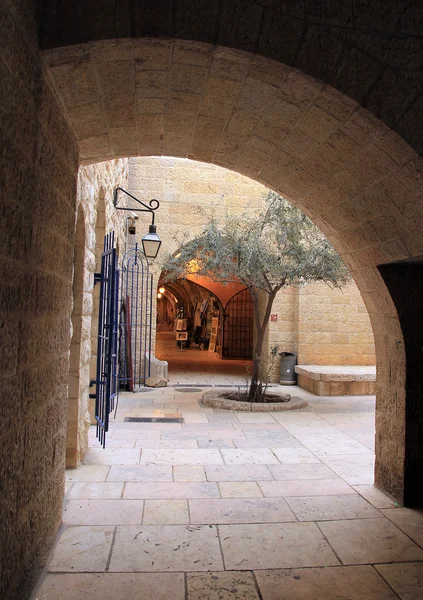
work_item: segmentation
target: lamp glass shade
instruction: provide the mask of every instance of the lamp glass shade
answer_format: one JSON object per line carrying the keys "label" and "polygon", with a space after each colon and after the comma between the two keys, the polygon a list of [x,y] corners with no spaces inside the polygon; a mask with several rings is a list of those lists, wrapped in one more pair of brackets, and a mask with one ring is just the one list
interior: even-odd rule
{"label": "lamp glass shade", "polygon": [[160,248],[162,242],[156,232],[156,225],[149,225],[149,233],[142,238],[142,243],[144,255],[148,258],[152,258],[152,259],[156,258]]}
{"label": "lamp glass shade", "polygon": [[159,291],[162,295],[165,291],[165,288],[164,287],[161,287],[160,286]]}
{"label": "lamp glass shade", "polygon": [[160,293],[159,294],[158,292],[157,297],[159,300],[162,296],[162,294]]}

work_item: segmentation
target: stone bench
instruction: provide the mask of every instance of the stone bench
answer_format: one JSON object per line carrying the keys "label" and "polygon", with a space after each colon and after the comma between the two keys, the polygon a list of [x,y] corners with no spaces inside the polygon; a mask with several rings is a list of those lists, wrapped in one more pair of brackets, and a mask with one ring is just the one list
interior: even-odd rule
{"label": "stone bench", "polygon": [[372,395],[376,393],[376,366],[337,366],[315,365],[297,365],[295,369],[300,387],[318,396],[364,395]]}

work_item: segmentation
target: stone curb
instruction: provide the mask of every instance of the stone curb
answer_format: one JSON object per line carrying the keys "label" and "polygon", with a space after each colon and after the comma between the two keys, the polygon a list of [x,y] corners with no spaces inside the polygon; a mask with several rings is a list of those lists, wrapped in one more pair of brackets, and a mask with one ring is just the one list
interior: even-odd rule
{"label": "stone curb", "polygon": [[223,409],[237,411],[262,412],[277,412],[300,409],[308,406],[308,401],[297,398],[293,398],[288,402],[266,403],[260,403],[240,402],[233,400],[226,399],[222,397],[226,393],[235,391],[233,389],[229,390],[222,390],[218,392],[212,391],[204,393],[200,401],[200,405],[213,408]]}

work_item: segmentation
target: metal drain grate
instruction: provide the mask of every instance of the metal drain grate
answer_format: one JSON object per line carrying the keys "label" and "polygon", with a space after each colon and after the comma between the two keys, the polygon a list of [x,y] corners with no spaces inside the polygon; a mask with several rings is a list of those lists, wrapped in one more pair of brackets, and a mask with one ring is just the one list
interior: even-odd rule
{"label": "metal drain grate", "polygon": [[124,422],[133,422],[154,423],[184,423],[184,418],[157,417],[125,417]]}
{"label": "metal drain grate", "polygon": [[179,388],[174,391],[187,393],[194,392],[199,392],[203,391],[199,388]]}

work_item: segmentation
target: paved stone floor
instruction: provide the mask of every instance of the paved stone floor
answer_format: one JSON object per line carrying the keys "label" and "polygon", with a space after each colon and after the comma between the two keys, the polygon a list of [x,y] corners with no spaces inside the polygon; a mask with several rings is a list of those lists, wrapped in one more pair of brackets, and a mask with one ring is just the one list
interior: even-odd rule
{"label": "paved stone floor", "polygon": [[[68,471],[62,528],[44,577],[33,597],[42,600],[80,600],[83,596],[95,600],[280,600],[285,599],[415,600],[423,598],[423,515],[419,512],[398,507],[373,486],[374,397],[322,398],[291,388],[295,394],[306,396],[310,407],[298,411],[279,413],[234,413],[202,408],[197,404],[202,392],[189,388],[169,387],[141,393],[121,395],[117,419],[111,426],[105,451],[95,441],[95,428],[90,428],[91,446],[84,466]],[[182,416],[184,423],[142,423],[124,422],[126,416]]]}

